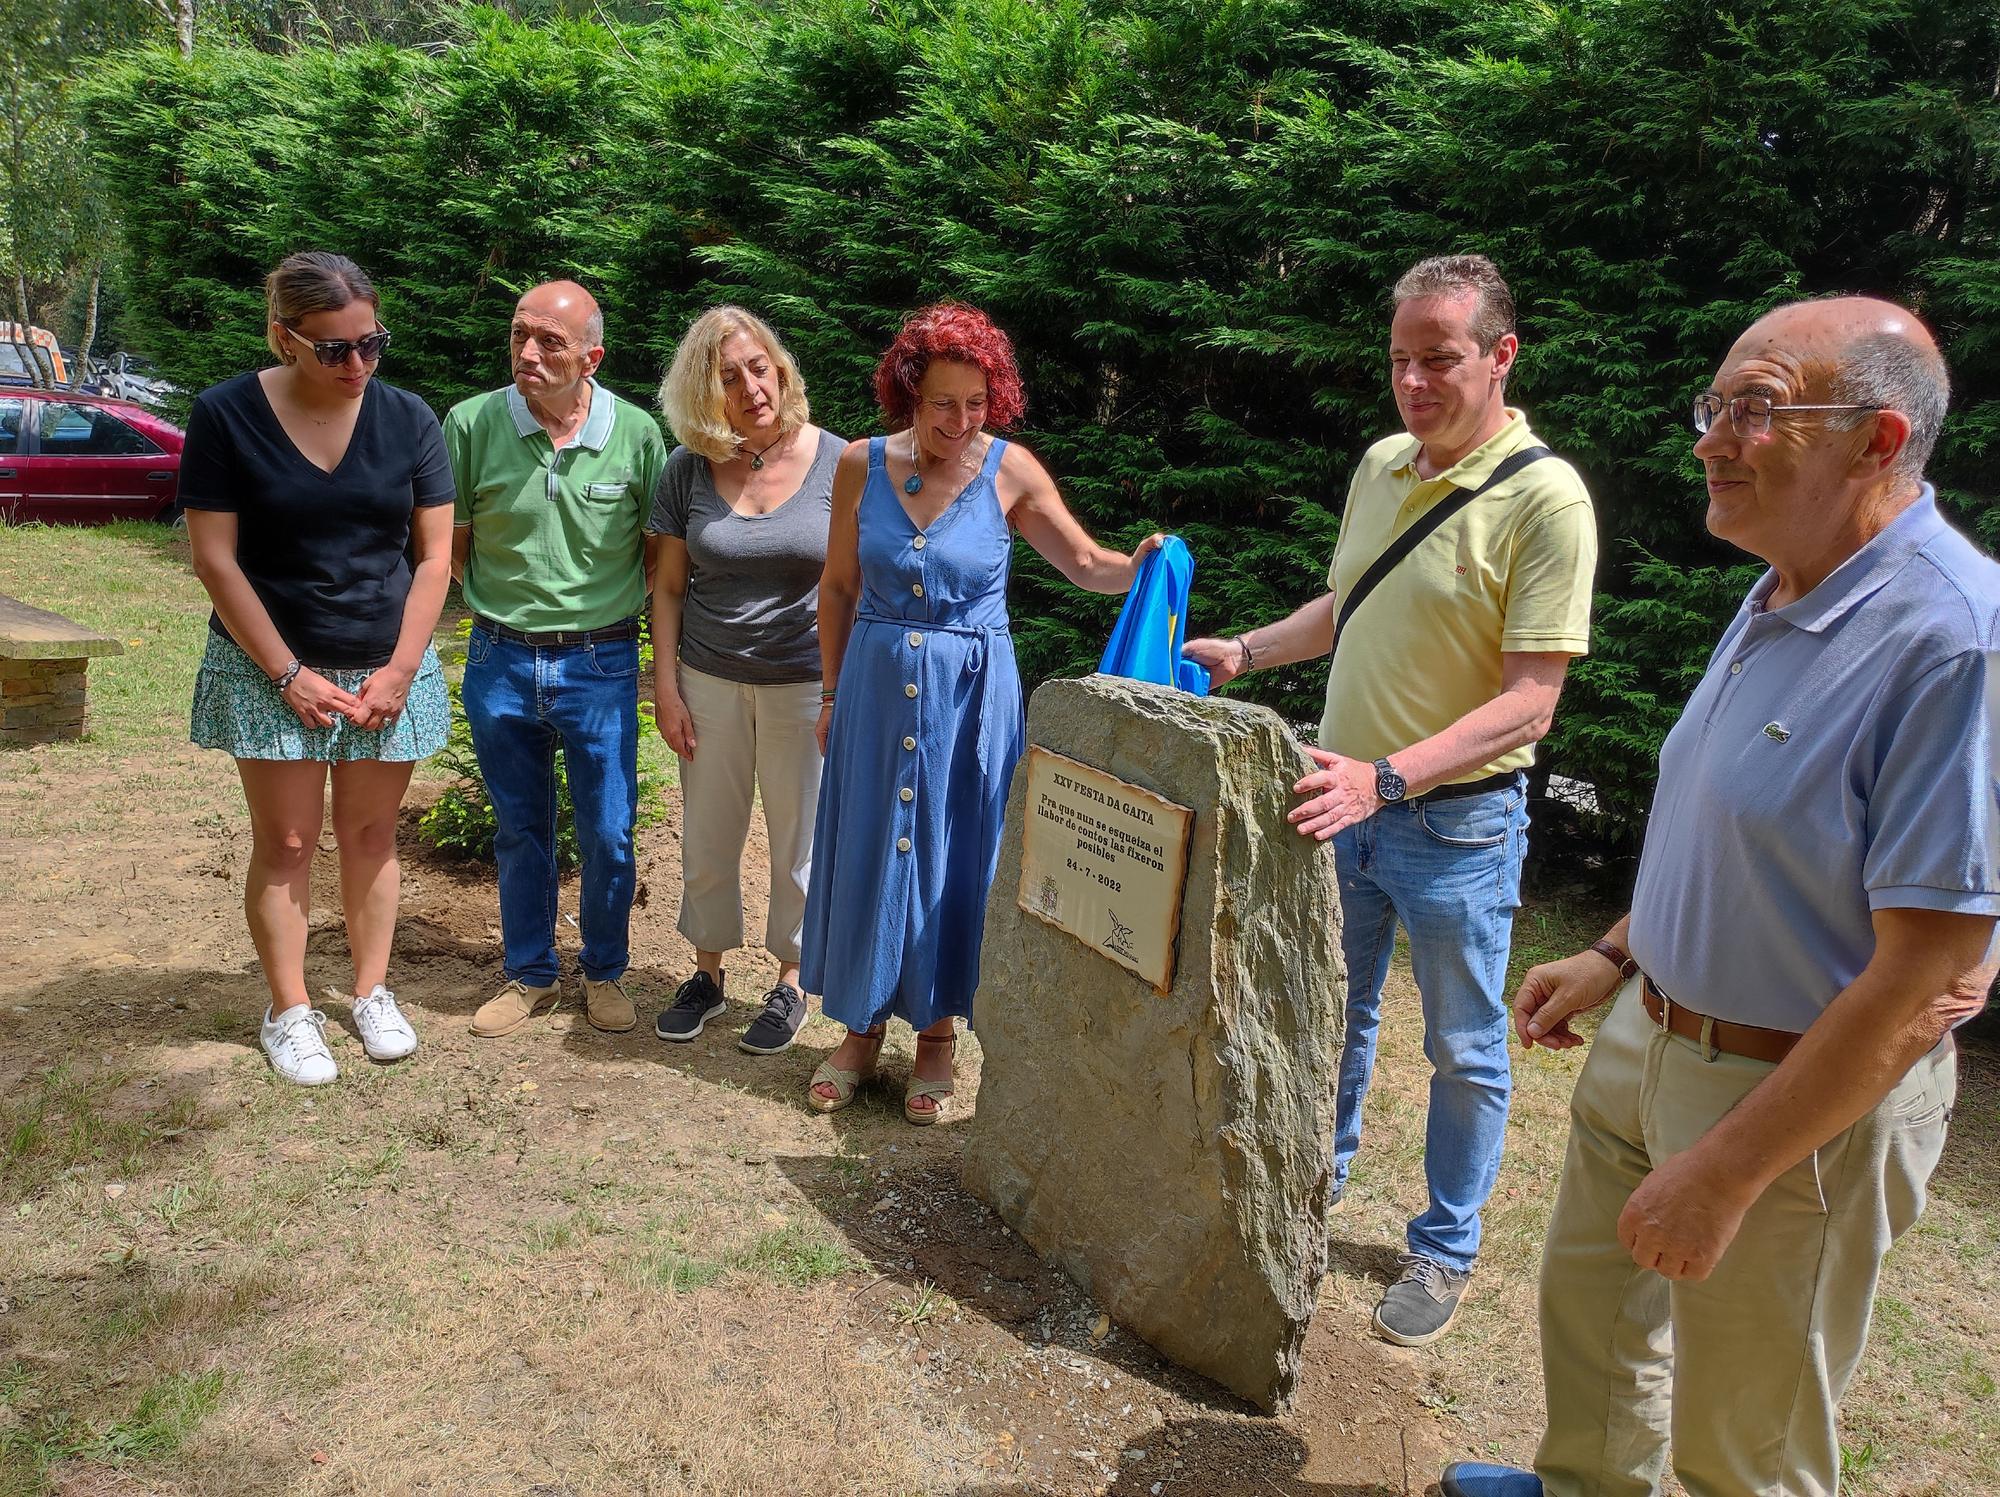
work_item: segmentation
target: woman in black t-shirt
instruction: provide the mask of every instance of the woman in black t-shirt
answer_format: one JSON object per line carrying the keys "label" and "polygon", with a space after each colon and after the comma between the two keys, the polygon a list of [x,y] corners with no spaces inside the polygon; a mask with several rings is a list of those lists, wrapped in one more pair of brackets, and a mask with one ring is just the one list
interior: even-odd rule
{"label": "woman in black t-shirt", "polygon": [[196,569],[215,607],[194,694],[192,740],[236,757],[253,830],[245,909],[272,999],[262,1024],[262,1043],[279,1075],[306,1086],[333,1081],[337,1070],[305,987],[304,963],[312,861],[324,820],[328,778],[354,976],[352,1021],[371,1059],[394,1060],[414,1051],[418,1039],[385,983],[398,901],[397,816],[415,762],[442,747],[449,722],[448,696],[431,639],[449,582],[453,486],[439,422],[419,398],[371,378],[390,337],[380,326],[378,297],[363,271],[345,257],[317,252],[289,256],[267,279],[268,342],[281,365],[228,379],[197,396],[188,424],[179,479]]}

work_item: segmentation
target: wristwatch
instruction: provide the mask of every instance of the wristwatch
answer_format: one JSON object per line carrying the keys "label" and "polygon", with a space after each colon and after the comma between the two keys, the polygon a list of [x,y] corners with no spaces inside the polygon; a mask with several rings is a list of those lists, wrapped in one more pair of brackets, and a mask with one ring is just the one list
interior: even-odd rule
{"label": "wristwatch", "polygon": [[1402,801],[1408,793],[1408,782],[1391,765],[1385,756],[1373,761],[1376,772],[1376,793],[1386,803],[1396,803]]}
{"label": "wristwatch", "polygon": [[1617,968],[1620,980],[1629,980],[1638,970],[1638,964],[1629,954],[1607,939],[1600,939],[1592,943],[1588,949],[1603,956]]}

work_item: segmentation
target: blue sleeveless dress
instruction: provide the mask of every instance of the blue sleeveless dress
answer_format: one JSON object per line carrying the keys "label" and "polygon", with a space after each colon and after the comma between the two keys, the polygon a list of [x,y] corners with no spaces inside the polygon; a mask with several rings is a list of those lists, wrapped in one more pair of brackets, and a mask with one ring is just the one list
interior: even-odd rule
{"label": "blue sleeveless dress", "polygon": [[844,653],[818,804],[812,874],[804,920],[801,984],[822,996],[825,1015],[858,1031],[893,1014],[920,1030],[947,1016],[969,1017],[977,981],[985,905],[997,862],[1006,798],[1025,740],[1022,694],[1004,601],[1013,543],[994,482],[1007,443],[995,438],[979,474],[926,530],[918,531],[893,490],[884,463],[885,438],[870,441],[868,472],[857,515],[862,588],[857,618]]}

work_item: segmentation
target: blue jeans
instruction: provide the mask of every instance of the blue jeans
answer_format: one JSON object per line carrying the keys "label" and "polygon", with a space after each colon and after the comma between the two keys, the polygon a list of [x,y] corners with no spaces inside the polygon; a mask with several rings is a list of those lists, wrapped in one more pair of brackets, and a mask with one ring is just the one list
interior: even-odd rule
{"label": "blue jeans", "polygon": [[558,982],[555,930],[559,876],[556,846],[557,796],[553,758],[559,744],[564,756],[582,862],[580,912],[582,973],[592,980],[616,980],[629,964],[629,918],[636,882],[633,834],[637,808],[638,642],[624,640],[540,648],[496,638],[476,626],[469,637],[461,697],[498,829],[495,843],[506,977],[536,987]]}
{"label": "blue jeans", "polygon": [[1464,798],[1388,807],[1333,838],[1342,909],[1348,997],[1336,1108],[1335,1184],[1342,1188],[1361,1140],[1363,1105],[1375,1062],[1383,990],[1399,921],[1408,934],[1411,963],[1421,998],[1426,1054],[1432,1066],[1425,1149],[1428,1208],[1408,1224],[1408,1249],[1462,1271],[1472,1267],[1480,1244],[1480,1213],[1498,1174],[1511,1089],[1506,968],[1528,823],[1524,790],[1518,778],[1514,786]]}

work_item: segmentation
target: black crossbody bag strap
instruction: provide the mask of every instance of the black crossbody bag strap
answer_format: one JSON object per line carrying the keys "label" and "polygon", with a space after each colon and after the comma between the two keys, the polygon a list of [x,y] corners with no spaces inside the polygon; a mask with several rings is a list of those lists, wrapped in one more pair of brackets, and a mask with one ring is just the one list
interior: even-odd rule
{"label": "black crossbody bag strap", "polygon": [[1501,461],[1486,480],[1474,490],[1458,490],[1435,505],[1390,544],[1360,578],[1340,608],[1334,629],[1333,650],[1337,651],[1340,637],[1352,615],[1384,578],[1423,541],[1470,502],[1533,463],[1554,455],[1546,446],[1533,446],[1521,449]]}

